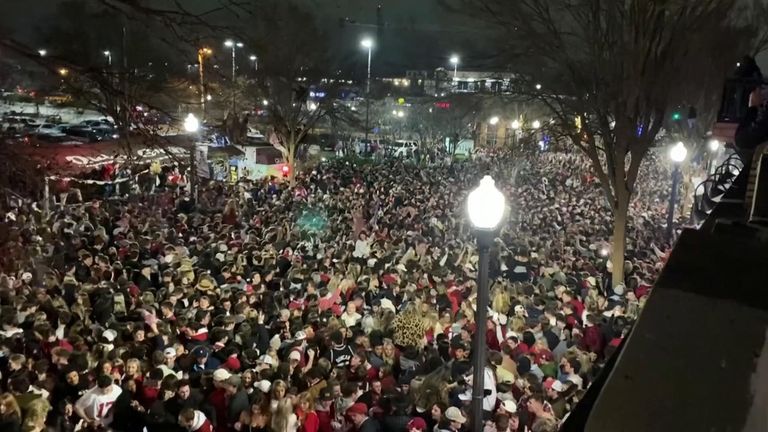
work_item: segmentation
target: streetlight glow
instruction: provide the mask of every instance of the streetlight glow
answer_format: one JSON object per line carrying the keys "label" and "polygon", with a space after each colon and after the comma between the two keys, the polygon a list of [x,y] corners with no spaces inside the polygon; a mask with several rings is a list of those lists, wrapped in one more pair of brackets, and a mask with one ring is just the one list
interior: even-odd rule
{"label": "streetlight glow", "polygon": [[497,228],[502,219],[505,209],[506,204],[504,195],[495,187],[495,181],[487,175],[482,178],[478,187],[469,194],[467,201],[467,208],[470,221],[475,228],[481,230],[493,230]]}
{"label": "streetlight glow", "polygon": [[683,142],[679,142],[673,146],[670,150],[669,156],[673,163],[680,163],[684,161],[687,156],[687,149]]}
{"label": "streetlight glow", "polygon": [[456,55],[452,55],[450,58],[450,63],[455,65],[459,63],[459,57]]}
{"label": "streetlight glow", "polygon": [[208,94],[206,97],[207,102],[208,101],[211,101],[212,99],[212,95]]}
{"label": "streetlight glow", "polygon": [[397,112],[397,116],[400,118],[404,117],[404,112],[401,110]]}
{"label": "streetlight glow", "polygon": [[709,140],[708,147],[711,152],[715,152],[719,150],[720,146],[720,141],[716,139]]}
{"label": "streetlight glow", "polygon": [[193,113],[189,113],[187,117],[185,118],[183,126],[185,131],[189,133],[196,133],[199,129],[199,121]]}
{"label": "streetlight glow", "polygon": [[102,53],[106,56],[110,56],[111,54],[112,53],[108,50],[106,50]]}
{"label": "streetlight glow", "polygon": [[45,57],[47,54],[47,50],[45,49],[42,49],[38,50],[38,52],[41,57]]}
{"label": "streetlight glow", "polygon": [[363,38],[365,39],[361,40],[361,46],[367,49],[369,49],[373,47],[373,40],[370,38]]}
{"label": "streetlight glow", "polygon": [[58,71],[60,75],[65,77],[66,76],[69,74],[69,70],[66,68],[60,68]]}
{"label": "streetlight glow", "polygon": [[264,106],[268,106],[269,104],[268,100],[264,99],[263,101],[262,99],[262,105]]}
{"label": "streetlight glow", "polygon": [[516,130],[520,128],[521,126],[519,120],[513,120],[511,124],[512,129]]}
{"label": "streetlight glow", "polygon": [[231,40],[226,40],[224,43],[225,46],[228,47],[232,47],[234,46],[234,42]]}
{"label": "streetlight glow", "polygon": [[258,58],[257,57],[256,55],[252,55],[248,58],[252,61],[254,61]]}
{"label": "streetlight glow", "polygon": [[489,124],[494,125],[498,124],[499,120],[499,117],[498,116],[494,116],[489,119]]}
{"label": "streetlight glow", "polygon": [[541,122],[537,120],[534,120],[532,124],[533,129],[539,129],[541,126]]}
{"label": "streetlight glow", "polygon": [[540,90],[542,87],[542,85],[540,84],[536,84],[535,88],[538,90]]}

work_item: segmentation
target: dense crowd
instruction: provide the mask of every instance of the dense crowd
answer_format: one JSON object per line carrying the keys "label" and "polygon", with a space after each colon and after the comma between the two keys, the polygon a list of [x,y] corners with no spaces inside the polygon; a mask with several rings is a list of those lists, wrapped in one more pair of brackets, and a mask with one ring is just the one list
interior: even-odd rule
{"label": "dense crowd", "polygon": [[[470,416],[483,415],[487,431],[555,431],[631,327],[649,293],[666,245],[659,238],[665,209],[664,168],[651,155],[642,170],[628,229],[628,247],[624,269],[609,266],[611,218],[599,185],[584,158],[557,152],[518,159],[505,154],[482,155],[471,161],[415,165],[404,161],[328,161],[299,176],[293,186],[271,181],[202,187],[197,198],[166,193],[56,207],[47,220],[32,205],[3,214],[0,289],[0,431],[77,430],[231,432],[467,431]],[[512,208],[491,252],[491,304],[488,322],[484,413],[469,410],[472,379],[471,350],[478,255],[465,214],[465,195],[486,174],[493,175]],[[625,285],[610,287],[611,271],[625,272]]]}

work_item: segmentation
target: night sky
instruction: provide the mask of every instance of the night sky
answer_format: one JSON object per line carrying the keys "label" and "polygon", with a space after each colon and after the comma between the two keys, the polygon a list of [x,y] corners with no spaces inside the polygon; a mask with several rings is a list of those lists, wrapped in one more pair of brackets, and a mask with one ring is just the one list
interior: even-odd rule
{"label": "night sky", "polygon": [[[478,68],[484,65],[480,47],[487,46],[477,26],[472,26],[462,17],[444,10],[435,0],[302,0],[298,2],[316,13],[318,24],[329,33],[335,42],[335,47],[343,52],[346,57],[354,59],[359,53],[360,61],[364,60],[358,44],[364,34],[377,38],[377,47],[374,52],[374,64],[380,74],[397,74],[409,69],[432,69],[442,66],[448,67],[448,58],[453,51],[459,54],[465,67],[471,68],[474,62]],[[35,37],[35,30],[55,20],[52,12],[59,0],[33,0],[34,8],[29,8],[30,0],[0,0],[0,26],[20,39],[32,42]],[[191,8],[204,8],[218,4],[218,0],[184,0],[184,4]],[[383,32],[379,33],[377,26],[377,5],[382,5]],[[339,20],[349,18],[349,23],[340,28]]]}

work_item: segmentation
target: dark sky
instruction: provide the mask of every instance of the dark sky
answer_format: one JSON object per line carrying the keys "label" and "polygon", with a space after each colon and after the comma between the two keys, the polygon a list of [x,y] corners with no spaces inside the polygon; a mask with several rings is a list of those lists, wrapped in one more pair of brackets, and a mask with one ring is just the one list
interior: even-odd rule
{"label": "dark sky", "polygon": [[[335,48],[340,49],[344,55],[353,59],[359,53],[362,62],[365,56],[359,48],[359,40],[366,34],[378,39],[373,62],[380,74],[396,74],[409,69],[431,69],[447,65],[450,54],[454,52],[459,54],[465,67],[481,63],[480,47],[484,45],[477,25],[473,28],[460,16],[447,11],[434,0],[298,0],[300,4],[315,12],[319,25],[330,33],[336,42]],[[61,0],[0,0],[0,26],[14,33],[18,39],[33,40],[35,29],[55,20],[51,13]],[[219,0],[184,0],[184,4],[191,8],[203,9],[217,4]],[[379,34],[377,25],[377,6],[381,4],[383,29]],[[349,23],[342,27],[338,24],[340,19],[348,19]],[[152,0],[160,5],[164,0]],[[34,3],[34,7],[30,7],[30,2]]]}

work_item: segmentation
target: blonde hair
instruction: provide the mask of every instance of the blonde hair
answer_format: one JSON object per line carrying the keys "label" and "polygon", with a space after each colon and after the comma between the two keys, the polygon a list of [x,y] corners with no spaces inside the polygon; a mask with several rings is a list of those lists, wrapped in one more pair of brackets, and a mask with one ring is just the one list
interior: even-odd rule
{"label": "blonde hair", "polygon": [[288,432],[289,423],[290,417],[293,413],[293,405],[290,398],[284,398],[278,402],[276,410],[272,417],[271,424],[272,430],[276,432]]}
{"label": "blonde hair", "polygon": [[276,400],[276,392],[279,386],[280,387],[281,387],[287,392],[288,387],[285,381],[281,380],[277,380],[273,383],[272,388],[271,395],[271,399]]}
{"label": "blonde hair", "polygon": [[0,406],[5,407],[7,413],[3,414],[3,418],[9,417],[13,414],[21,420],[21,411],[19,406],[15,398],[12,394],[8,393],[3,393],[0,397]]}

